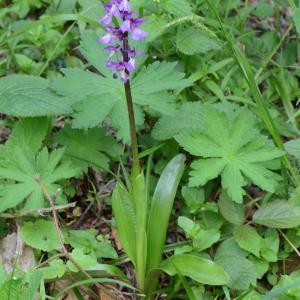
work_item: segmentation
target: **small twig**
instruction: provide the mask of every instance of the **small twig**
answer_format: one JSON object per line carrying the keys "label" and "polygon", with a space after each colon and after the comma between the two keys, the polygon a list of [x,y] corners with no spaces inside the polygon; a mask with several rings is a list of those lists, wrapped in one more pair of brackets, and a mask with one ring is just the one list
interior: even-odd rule
{"label": "small twig", "polygon": [[57,233],[61,246],[63,253],[68,254],[68,252],[65,246],[63,235],[61,230],[59,221],[57,213],[57,210],[55,210],[55,201],[57,198],[59,191],[60,190],[57,191],[55,197],[54,195],[54,200],[53,198],[49,193],[47,189],[44,185],[39,176],[36,176],[35,180],[36,180],[42,191],[47,200],[49,201],[53,217],[53,221],[56,228]]}
{"label": "small twig", "polygon": [[66,205],[62,205],[54,206],[54,208],[44,208],[32,209],[22,211],[14,213],[2,213],[0,214],[0,218],[12,219],[19,218],[37,213],[41,214],[41,215],[45,213],[52,212],[53,210],[53,209],[57,211],[57,210],[61,210],[70,208],[74,208],[76,205],[76,203],[74,202]]}
{"label": "small twig", "polygon": [[286,235],[279,229],[278,230],[278,231],[288,243],[294,251],[298,256],[299,257],[300,257],[300,253],[296,246],[292,243]]}

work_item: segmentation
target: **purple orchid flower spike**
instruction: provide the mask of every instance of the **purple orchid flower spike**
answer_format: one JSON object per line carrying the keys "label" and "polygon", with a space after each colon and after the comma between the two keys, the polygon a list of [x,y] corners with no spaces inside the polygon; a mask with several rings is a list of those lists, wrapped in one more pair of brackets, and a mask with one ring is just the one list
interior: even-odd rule
{"label": "purple orchid flower spike", "polygon": [[[116,72],[120,75],[123,81],[127,82],[131,73],[135,71],[135,59],[137,55],[143,55],[142,53],[130,47],[129,42],[130,37],[134,40],[138,41],[147,38],[148,33],[139,28],[144,23],[144,19],[140,18],[137,12],[131,10],[130,0],[110,0],[104,7],[106,14],[99,22],[104,26],[106,33],[103,37],[99,38],[99,42],[108,45],[104,48],[109,54],[109,58],[107,61],[106,66],[114,72],[114,78],[116,78]],[[115,18],[118,25],[113,24]],[[115,60],[111,59],[115,56]]]}

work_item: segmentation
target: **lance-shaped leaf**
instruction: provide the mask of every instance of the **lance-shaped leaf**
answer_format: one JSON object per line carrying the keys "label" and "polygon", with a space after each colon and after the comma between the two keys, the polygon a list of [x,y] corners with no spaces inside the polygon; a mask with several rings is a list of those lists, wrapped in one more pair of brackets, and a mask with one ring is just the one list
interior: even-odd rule
{"label": "lance-shaped leaf", "polygon": [[136,216],[134,203],[134,199],[131,198],[129,192],[123,184],[119,182],[116,186],[113,193],[112,198],[112,205],[116,223],[118,232],[118,236],[123,247],[126,253],[132,262],[136,265]]}
{"label": "lance-shaped leaf", "polygon": [[157,269],[160,265],[166,240],[167,230],[176,192],[185,167],[185,155],[179,154],[170,161],[162,173],[158,182],[152,199],[148,222],[147,239],[147,267],[146,271],[147,277],[147,285],[146,283],[147,293],[153,292],[156,288],[158,281],[159,272],[153,270]]}

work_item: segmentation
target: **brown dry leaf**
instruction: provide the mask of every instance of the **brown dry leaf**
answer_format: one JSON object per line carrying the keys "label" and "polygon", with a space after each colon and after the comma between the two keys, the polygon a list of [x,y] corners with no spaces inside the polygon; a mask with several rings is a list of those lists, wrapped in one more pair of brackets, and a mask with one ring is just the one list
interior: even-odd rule
{"label": "brown dry leaf", "polygon": [[117,250],[121,250],[123,249],[121,244],[119,240],[117,230],[113,228],[112,230],[112,234],[111,232],[113,239],[114,239]]}
{"label": "brown dry leaf", "polygon": [[101,289],[100,288],[99,293],[100,300],[115,300],[115,299],[111,297],[111,296]]}

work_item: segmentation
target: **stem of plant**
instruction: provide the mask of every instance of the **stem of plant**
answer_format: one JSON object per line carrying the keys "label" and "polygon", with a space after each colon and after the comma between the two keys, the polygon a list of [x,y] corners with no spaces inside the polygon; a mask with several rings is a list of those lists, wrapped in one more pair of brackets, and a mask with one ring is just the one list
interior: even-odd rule
{"label": "stem of plant", "polygon": [[[137,136],[135,121],[134,106],[132,97],[131,88],[129,77],[129,73],[125,68],[126,75],[128,76],[128,80],[124,84],[125,93],[127,105],[129,120],[132,150],[133,160],[132,176],[135,182],[136,177],[140,174],[141,170],[139,156]],[[138,192],[137,198],[139,199],[135,199],[136,203],[138,209],[136,213],[137,225],[139,227],[136,233],[138,243],[137,246],[137,255],[144,255],[145,248],[143,247],[146,245],[145,240],[146,225],[145,218],[146,220],[147,211],[141,209],[147,203],[142,203],[138,204],[139,200],[145,200],[139,198],[140,196]],[[138,288],[143,292],[145,288],[145,262],[144,257],[139,257],[137,262],[136,271],[136,279]],[[128,32],[124,38],[123,45],[123,58],[124,62],[129,62],[129,55],[126,49],[129,49],[128,40]],[[139,297],[139,299],[143,299],[143,297]],[[136,193],[137,191],[133,192]]]}
{"label": "stem of plant", "polygon": [[[138,147],[136,128],[135,121],[134,107],[131,89],[130,80],[128,79],[124,84],[125,93],[127,105],[129,119],[130,133],[131,137],[131,141],[133,160],[133,169],[135,169],[139,174],[140,172],[140,165]],[[129,56],[128,54],[125,50],[123,53],[123,58],[125,62],[129,62]],[[124,39],[124,49],[128,49],[128,39]],[[129,73],[126,69],[126,74],[129,78]]]}

